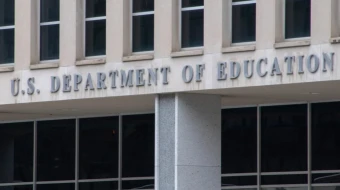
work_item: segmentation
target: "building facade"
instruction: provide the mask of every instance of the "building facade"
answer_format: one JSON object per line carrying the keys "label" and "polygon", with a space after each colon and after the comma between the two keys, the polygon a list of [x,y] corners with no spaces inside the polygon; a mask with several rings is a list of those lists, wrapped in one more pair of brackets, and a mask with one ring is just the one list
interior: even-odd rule
{"label": "building facade", "polygon": [[116,190],[129,189],[170,190],[219,190],[224,189],[261,190],[340,190],[340,141],[337,137],[340,132],[340,59],[340,4],[338,0],[0,0],[0,190]]}

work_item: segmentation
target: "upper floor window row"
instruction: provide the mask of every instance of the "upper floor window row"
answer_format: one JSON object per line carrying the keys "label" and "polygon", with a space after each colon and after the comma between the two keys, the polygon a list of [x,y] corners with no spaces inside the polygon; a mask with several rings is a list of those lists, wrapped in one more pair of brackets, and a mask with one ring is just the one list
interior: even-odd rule
{"label": "upper floor window row", "polygon": [[[40,61],[59,60],[60,40],[60,0],[38,0],[39,4],[39,45]],[[155,18],[154,9],[154,0],[130,0],[131,7],[130,12],[129,26],[130,30],[130,45],[132,54],[133,53],[154,51],[154,22]],[[104,56],[106,53],[106,0],[84,0],[84,57]],[[204,0],[179,0],[179,42],[181,49],[200,47],[204,46]],[[231,36],[231,43],[236,44],[254,42],[256,41],[256,0],[232,0],[231,5],[231,30],[227,31]],[[284,39],[290,39],[308,37],[310,36],[311,16],[311,0],[282,0],[284,3]],[[15,0],[0,0],[0,63],[14,63],[14,37],[15,25],[14,4]]]}

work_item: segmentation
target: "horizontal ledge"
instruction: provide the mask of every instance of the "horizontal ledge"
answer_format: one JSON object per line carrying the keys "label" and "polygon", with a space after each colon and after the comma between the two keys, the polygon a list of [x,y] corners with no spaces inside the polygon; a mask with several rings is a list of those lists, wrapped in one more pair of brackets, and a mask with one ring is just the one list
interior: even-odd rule
{"label": "horizontal ledge", "polygon": [[171,55],[172,58],[182,57],[191,56],[199,56],[204,54],[204,53],[203,49],[200,49],[196,50],[184,50],[176,52],[172,52]]}
{"label": "horizontal ledge", "polygon": [[122,60],[124,62],[139,61],[146,60],[150,60],[154,59],[154,55],[152,54],[136,54],[134,55],[124,56]]}
{"label": "horizontal ledge", "polygon": [[228,53],[239,52],[254,51],[256,50],[256,46],[254,45],[245,45],[241,46],[233,46],[222,48],[222,53]]}
{"label": "horizontal ledge", "polygon": [[274,44],[274,48],[278,49],[282,48],[297,47],[306,46],[310,46],[311,44],[310,40],[300,40],[296,41],[292,41],[280,42]]}
{"label": "horizontal ledge", "polygon": [[87,59],[76,61],[75,65],[77,66],[92,65],[105,64],[106,62],[106,58],[95,58],[93,59]]}
{"label": "horizontal ledge", "polygon": [[52,62],[48,63],[45,63],[31,64],[30,67],[31,70],[46,69],[54,68],[58,68],[59,66],[59,62]]}
{"label": "horizontal ledge", "polygon": [[3,72],[13,72],[14,70],[14,65],[1,65],[0,68],[0,73]]}
{"label": "horizontal ledge", "polygon": [[330,38],[329,42],[332,44],[335,44],[340,43],[340,37],[332,37],[334,38]]}

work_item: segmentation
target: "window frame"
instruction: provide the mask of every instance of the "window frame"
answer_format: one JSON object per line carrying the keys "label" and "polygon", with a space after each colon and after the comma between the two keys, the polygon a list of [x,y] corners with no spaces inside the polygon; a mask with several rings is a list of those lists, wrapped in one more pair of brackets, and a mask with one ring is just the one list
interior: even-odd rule
{"label": "window frame", "polygon": [[[282,5],[283,12],[282,10],[283,17],[282,19],[283,23],[282,21],[283,28],[282,26],[283,41],[286,42],[298,41],[305,40],[310,40],[311,38],[311,33],[310,34],[310,36],[303,37],[291,38],[286,38],[286,0],[282,0],[283,6]],[[311,16],[312,12],[310,15],[310,20],[311,18]],[[310,32],[311,32],[311,26],[310,27]]]}
{"label": "window frame", "polygon": [[[87,18],[86,15],[87,10],[86,9],[86,1],[88,0],[83,0],[83,20],[84,18],[83,25],[83,56],[85,59],[86,60],[91,59],[104,58],[106,57],[106,53],[102,55],[88,56],[86,56],[86,23],[89,21],[96,21],[105,20],[105,27],[107,27],[107,15],[105,12],[105,16],[100,16]],[[105,4],[105,9],[107,8],[107,4]],[[107,40],[106,36],[108,35],[106,33],[105,39]],[[106,48],[105,46],[105,50],[106,52]],[[105,45],[106,47],[106,44]]]}
{"label": "window frame", "polygon": [[[178,28],[179,38],[179,44],[180,50],[193,50],[200,49],[204,48],[204,32],[203,35],[203,45],[201,46],[196,46],[183,48],[182,45],[182,14],[185,10],[186,11],[203,10],[203,15],[204,15],[205,5],[201,6],[185,7],[184,9],[182,6],[182,0],[179,0],[179,9],[178,9],[180,12],[178,18],[179,18],[178,22],[179,24]],[[203,18],[203,33],[204,31],[204,17]],[[204,3],[205,0],[203,0]]]}
{"label": "window frame", "polygon": [[[232,16],[233,8],[234,6],[243,5],[257,4],[257,0],[246,0],[248,1],[236,2],[232,2],[231,5],[231,18],[230,20],[231,24],[230,22],[231,27],[229,27],[229,31],[228,31],[231,35],[230,41],[231,46],[236,46],[251,45],[255,45],[256,43],[256,34],[255,36],[255,40],[253,41],[243,42],[235,43],[231,42],[234,40],[232,38],[233,32],[232,33],[233,28],[233,22],[232,24],[233,20]],[[254,26],[256,27],[256,25]],[[256,32],[256,28],[255,29]],[[256,18],[255,19],[256,21]]]}
{"label": "window frame", "polygon": [[3,62],[5,63],[0,63],[0,65],[8,65],[6,66],[14,65],[15,60],[15,4],[14,7],[14,11],[13,9],[14,17],[14,21],[13,25],[1,26],[0,27],[0,31],[11,29],[14,29],[14,40],[13,38],[14,42],[14,55],[13,59],[14,61],[12,62],[7,62],[9,63]]}
{"label": "window frame", "polygon": [[[153,15],[155,21],[155,7],[153,11],[146,11],[134,13],[133,10],[133,6],[134,0],[130,0],[130,13],[129,17],[130,23],[130,51],[133,55],[146,54],[154,53],[154,50],[144,51],[134,52],[133,49],[133,18],[134,16],[138,16]],[[153,30],[155,31],[155,26]],[[155,34],[154,37],[155,39]]]}
{"label": "window frame", "polygon": [[[39,63],[52,63],[59,62],[60,60],[60,25],[60,0],[59,3],[59,21],[41,22],[41,1],[43,0],[38,0],[38,4],[37,2],[38,8],[37,14],[38,13],[37,17],[38,19],[38,29],[37,31],[38,35],[37,39],[38,43],[37,42],[38,52],[38,57]],[[41,39],[40,41],[41,35],[41,27],[44,26],[50,26],[52,25],[59,25],[59,58],[57,59],[41,60],[40,55],[41,57],[41,50],[40,52],[41,44]]]}

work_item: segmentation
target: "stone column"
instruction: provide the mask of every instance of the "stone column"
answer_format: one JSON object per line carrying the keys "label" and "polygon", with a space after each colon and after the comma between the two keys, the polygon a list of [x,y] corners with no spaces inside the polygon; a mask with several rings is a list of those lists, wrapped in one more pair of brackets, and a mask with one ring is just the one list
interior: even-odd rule
{"label": "stone column", "polygon": [[213,95],[191,94],[171,94],[167,95],[158,95],[156,98],[156,120],[155,175],[155,190],[186,190],[190,189],[201,190],[221,190],[221,101],[220,96]]}

